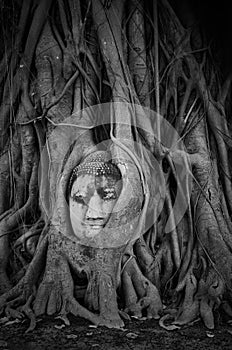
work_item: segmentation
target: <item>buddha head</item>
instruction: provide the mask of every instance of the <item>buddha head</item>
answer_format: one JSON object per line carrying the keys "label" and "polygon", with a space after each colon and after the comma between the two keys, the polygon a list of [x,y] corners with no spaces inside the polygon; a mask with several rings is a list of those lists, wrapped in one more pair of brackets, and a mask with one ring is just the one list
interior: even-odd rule
{"label": "buddha head", "polygon": [[122,183],[121,174],[117,166],[109,160],[110,158],[107,152],[99,151],[88,156],[77,166],[73,170],[70,179],[68,189],[68,195],[70,216],[71,226],[76,237],[80,238],[88,238],[90,239],[101,233],[107,224],[122,189]]}

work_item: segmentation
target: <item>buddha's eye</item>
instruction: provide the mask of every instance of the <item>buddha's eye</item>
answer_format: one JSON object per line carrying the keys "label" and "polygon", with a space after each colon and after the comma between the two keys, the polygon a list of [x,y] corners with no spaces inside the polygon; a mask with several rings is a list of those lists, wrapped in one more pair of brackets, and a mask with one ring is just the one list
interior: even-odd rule
{"label": "buddha's eye", "polygon": [[108,200],[113,200],[117,198],[117,197],[116,193],[114,189],[106,189],[102,191],[102,199],[107,201]]}
{"label": "buddha's eye", "polygon": [[71,197],[73,201],[78,203],[81,204],[86,204],[83,196],[78,194],[73,194],[73,196]]}

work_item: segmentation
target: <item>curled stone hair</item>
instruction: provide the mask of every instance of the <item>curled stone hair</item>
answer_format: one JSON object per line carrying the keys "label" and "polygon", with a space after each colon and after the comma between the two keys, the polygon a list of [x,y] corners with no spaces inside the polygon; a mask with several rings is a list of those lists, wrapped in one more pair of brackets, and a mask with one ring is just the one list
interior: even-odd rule
{"label": "curled stone hair", "polygon": [[72,187],[72,186],[74,182],[78,176],[83,175],[89,174],[97,176],[110,176],[116,180],[117,181],[121,179],[121,173],[119,169],[116,164],[112,163],[112,162],[108,153],[103,151],[97,151],[92,154],[88,155],[81,163],[74,168],[71,174],[68,186],[68,195],[70,195]]}

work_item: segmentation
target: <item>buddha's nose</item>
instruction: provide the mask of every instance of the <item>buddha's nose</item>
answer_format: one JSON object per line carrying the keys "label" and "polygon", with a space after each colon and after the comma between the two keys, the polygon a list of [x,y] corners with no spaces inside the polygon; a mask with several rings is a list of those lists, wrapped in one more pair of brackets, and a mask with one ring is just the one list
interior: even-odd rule
{"label": "buddha's nose", "polygon": [[88,208],[86,214],[86,219],[92,220],[91,219],[97,220],[95,219],[101,220],[103,219],[102,206],[102,200],[98,194],[96,192],[91,198],[88,204]]}

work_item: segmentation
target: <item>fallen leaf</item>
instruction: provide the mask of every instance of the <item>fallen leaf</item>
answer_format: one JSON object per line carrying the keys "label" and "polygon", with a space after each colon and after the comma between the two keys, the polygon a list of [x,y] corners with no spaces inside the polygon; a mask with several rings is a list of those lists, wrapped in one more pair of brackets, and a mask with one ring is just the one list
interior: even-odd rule
{"label": "fallen leaf", "polygon": [[61,325],[57,325],[53,326],[57,329],[60,329],[65,328],[65,325],[63,324]]}
{"label": "fallen leaf", "polygon": [[65,315],[57,315],[59,316],[55,317],[55,319],[59,319],[63,321],[66,326],[70,326],[70,322],[67,316]]}
{"label": "fallen leaf", "polygon": [[16,323],[20,323],[21,321],[18,319],[14,319],[16,320],[8,321],[8,322],[4,324],[4,326],[8,326]]}
{"label": "fallen leaf", "polygon": [[89,328],[97,328],[97,325],[89,325]]}
{"label": "fallen leaf", "polygon": [[142,321],[147,320],[147,317],[131,316],[131,318],[133,318],[137,320]]}
{"label": "fallen leaf", "polygon": [[67,339],[76,339],[78,336],[75,334],[69,334],[68,336],[67,334]]}
{"label": "fallen leaf", "polygon": [[169,331],[171,331],[176,330],[182,328],[173,324],[165,325],[164,322],[165,321],[168,319],[172,319],[171,315],[167,314],[165,315],[164,316],[160,318],[159,323],[160,327],[161,327]]}
{"label": "fallen leaf", "polygon": [[130,339],[136,339],[138,336],[138,334],[130,332],[131,333],[126,334],[126,337]]}
{"label": "fallen leaf", "polygon": [[206,333],[207,337],[212,338],[216,335],[215,334],[209,331],[206,331]]}
{"label": "fallen leaf", "polygon": [[119,331],[123,331],[124,332],[129,330],[125,328],[124,328],[118,328]]}

